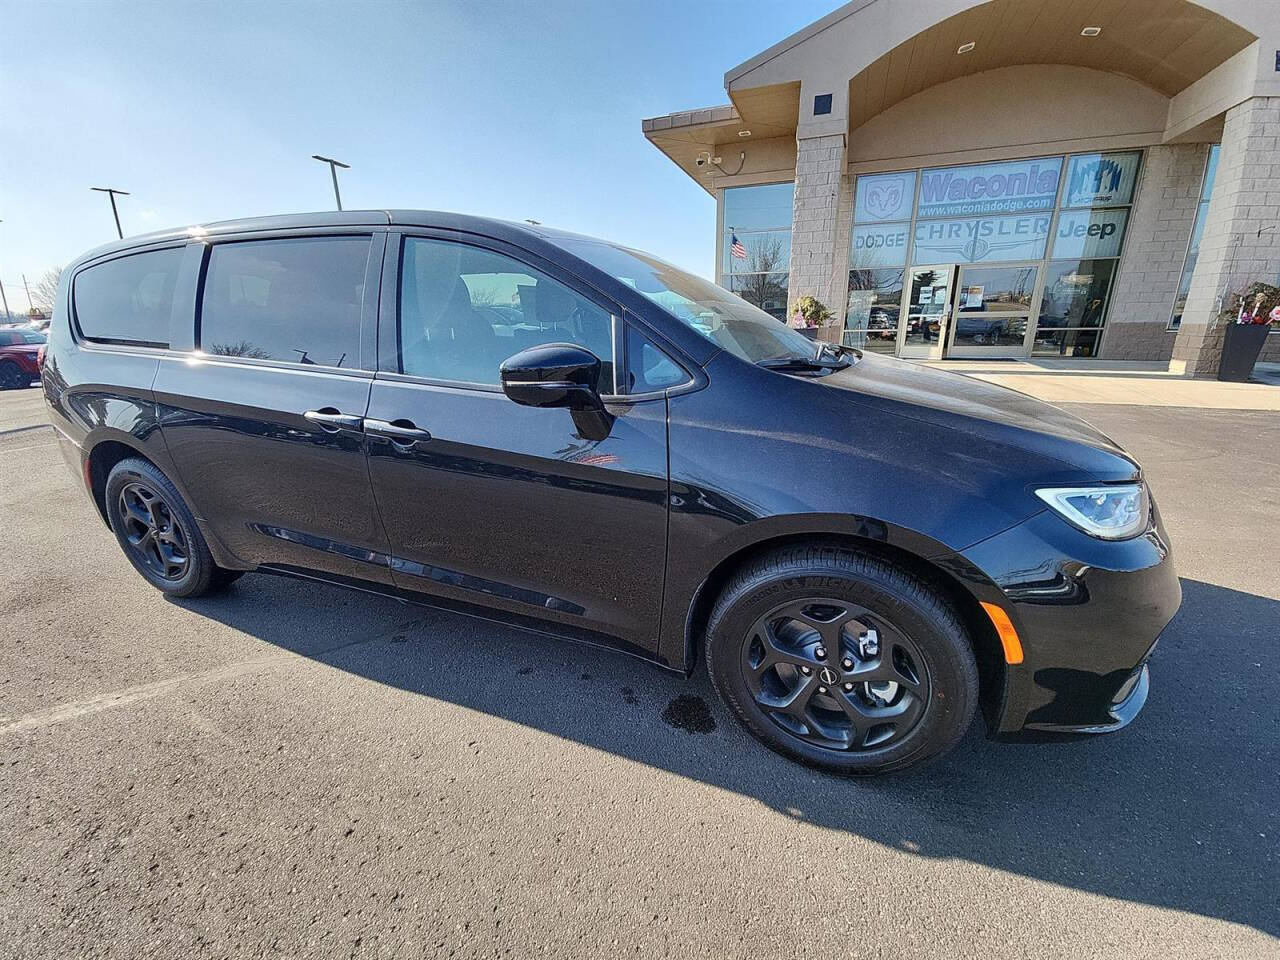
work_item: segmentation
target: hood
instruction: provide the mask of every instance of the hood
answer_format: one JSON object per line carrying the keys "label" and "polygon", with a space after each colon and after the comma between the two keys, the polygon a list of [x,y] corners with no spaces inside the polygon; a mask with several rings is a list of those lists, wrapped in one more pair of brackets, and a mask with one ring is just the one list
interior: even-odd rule
{"label": "hood", "polygon": [[866,352],[856,364],[816,381],[827,386],[859,394],[865,402],[890,404],[895,414],[980,433],[999,441],[1016,444],[1092,472],[1102,480],[1130,479],[1140,471],[1135,461],[1116,442],[1079,417],[1030,396],[968,376]]}

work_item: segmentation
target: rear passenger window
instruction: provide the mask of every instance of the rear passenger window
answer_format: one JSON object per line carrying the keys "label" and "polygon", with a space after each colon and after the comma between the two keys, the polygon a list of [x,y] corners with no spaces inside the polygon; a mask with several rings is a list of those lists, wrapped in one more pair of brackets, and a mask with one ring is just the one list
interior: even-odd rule
{"label": "rear passenger window", "polygon": [[177,279],[184,252],[182,247],[132,254],[81,270],[75,277],[73,298],[75,317],[81,333],[86,339],[103,342],[167,347]]}
{"label": "rear passenger window", "polygon": [[613,352],[612,314],[562,284],[526,264],[496,252],[454,242],[411,237],[404,241],[399,298],[401,373],[434,379],[497,386],[501,362],[526,348],[554,342],[568,342],[587,348],[601,360],[600,392],[613,393]]}
{"label": "rear passenger window", "polygon": [[199,346],[206,354],[281,361],[341,368],[360,368],[359,335],[366,271],[371,245],[370,237],[333,237],[221,243],[211,247],[205,281],[200,322]]}

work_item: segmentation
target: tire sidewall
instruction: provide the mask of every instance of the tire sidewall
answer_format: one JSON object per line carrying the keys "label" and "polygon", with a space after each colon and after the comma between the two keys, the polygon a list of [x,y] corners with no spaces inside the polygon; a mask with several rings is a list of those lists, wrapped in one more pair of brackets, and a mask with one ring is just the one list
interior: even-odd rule
{"label": "tire sidewall", "polygon": [[[756,737],[773,749],[800,760],[841,774],[879,773],[909,765],[947,749],[963,736],[976,709],[976,667],[966,639],[956,636],[948,623],[926,604],[916,602],[910,593],[878,576],[874,568],[858,575],[833,567],[815,567],[807,572],[773,576],[747,585],[732,598],[714,622],[708,636],[707,660],[712,681],[721,695]],[[922,717],[905,739],[879,749],[845,753],[808,744],[780,729],[755,702],[741,667],[742,646],[757,621],[778,606],[800,599],[825,597],[850,602],[866,608],[909,638],[920,653],[930,681],[930,696]]]}
{"label": "tire sidewall", "polygon": [[[158,469],[138,460],[126,460],[117,465],[109,474],[104,493],[105,506],[110,527],[126,557],[137,572],[153,586],[167,594],[183,596],[199,592],[207,583],[212,571],[212,561],[192,515],[181,497],[168,480]],[[120,491],[130,482],[140,482],[152,489],[164,499],[188,546],[188,568],[180,580],[168,580],[161,578],[139,561],[127,539],[119,512]]]}

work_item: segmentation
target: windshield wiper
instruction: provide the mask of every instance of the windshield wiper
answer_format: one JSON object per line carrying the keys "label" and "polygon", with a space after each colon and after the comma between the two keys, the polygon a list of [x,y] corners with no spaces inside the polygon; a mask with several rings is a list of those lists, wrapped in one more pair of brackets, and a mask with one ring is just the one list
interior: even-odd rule
{"label": "windshield wiper", "polygon": [[851,361],[844,357],[824,357],[782,356],[764,359],[757,361],[757,365],[766,369],[784,371],[813,371],[842,369],[850,365]]}

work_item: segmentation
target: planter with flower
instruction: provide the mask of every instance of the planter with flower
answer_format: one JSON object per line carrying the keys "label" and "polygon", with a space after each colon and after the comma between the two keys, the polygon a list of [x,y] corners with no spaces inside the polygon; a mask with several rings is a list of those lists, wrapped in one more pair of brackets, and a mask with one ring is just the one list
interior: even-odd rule
{"label": "planter with flower", "polygon": [[798,330],[811,339],[835,342],[839,340],[839,325],[832,322],[832,313],[822,302],[808,295],[797,298],[790,313],[789,325]]}
{"label": "planter with flower", "polygon": [[1217,377],[1219,381],[1240,382],[1248,381],[1280,307],[1280,288],[1256,281],[1242,294],[1237,297],[1234,304],[1218,316],[1217,323],[1225,324],[1223,350]]}

